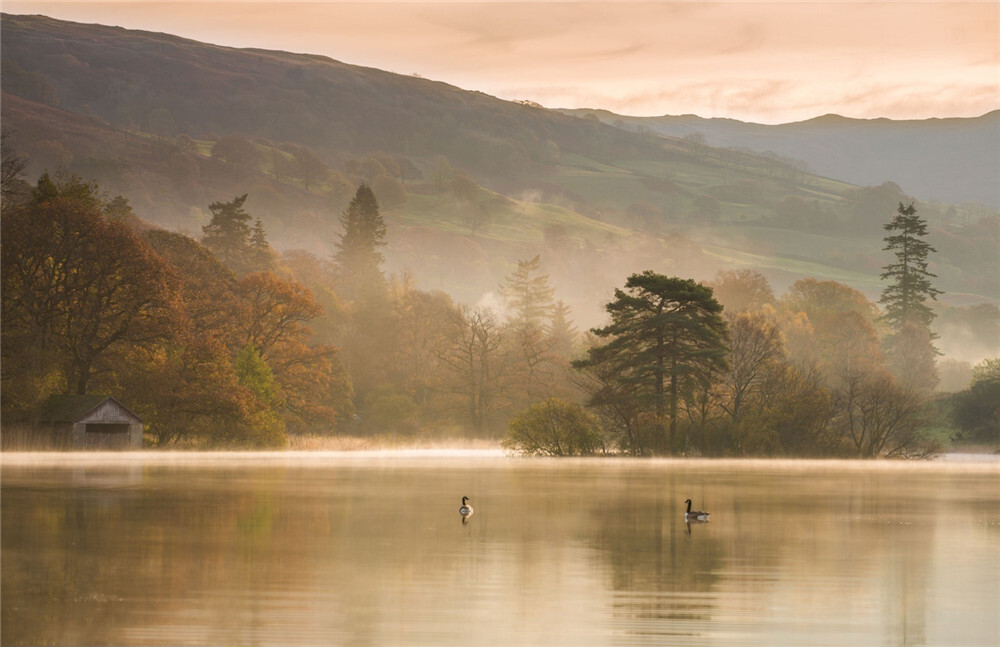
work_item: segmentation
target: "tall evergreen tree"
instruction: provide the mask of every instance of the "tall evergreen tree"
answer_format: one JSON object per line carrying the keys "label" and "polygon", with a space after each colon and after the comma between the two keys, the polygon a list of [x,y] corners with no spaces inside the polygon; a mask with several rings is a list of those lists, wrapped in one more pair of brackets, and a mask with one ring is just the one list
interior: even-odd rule
{"label": "tall evergreen tree", "polygon": [[513,320],[522,325],[540,328],[553,312],[553,301],[554,289],[548,284],[548,275],[539,275],[540,263],[540,256],[536,255],[533,259],[527,261],[519,260],[517,270],[507,277],[501,289],[508,306],[513,310]]}
{"label": "tall evergreen tree", "polygon": [[891,221],[883,226],[885,230],[892,233],[884,238],[886,245],[883,249],[894,253],[896,261],[883,267],[882,280],[888,279],[890,283],[884,288],[880,301],[885,307],[886,313],[885,318],[896,332],[900,331],[908,321],[929,329],[935,315],[926,302],[928,298],[933,300],[941,292],[933,287],[929,279],[937,277],[928,271],[928,254],[937,251],[923,239],[927,234],[927,223],[917,215],[913,203],[906,205],[899,203],[897,212]]}
{"label": "tall evergreen tree", "polygon": [[348,300],[355,301],[368,296],[384,293],[387,286],[381,267],[384,257],[379,248],[385,246],[386,226],[379,211],[379,206],[374,193],[366,183],[358,187],[354,197],[340,218],[343,231],[334,259],[340,284],[339,292]]}
{"label": "tall evergreen tree", "polygon": [[552,345],[553,350],[558,357],[564,360],[569,360],[572,356],[580,333],[570,318],[571,309],[564,301],[558,300],[553,308],[549,324],[546,331]]}
{"label": "tall evergreen tree", "polygon": [[670,447],[677,447],[678,405],[682,397],[693,390],[701,374],[726,368],[726,325],[721,316],[722,306],[712,297],[712,290],[691,280],[665,276],[648,271],[628,277],[624,290],[616,289],[614,300],[605,306],[612,319],[610,324],[592,331],[597,337],[609,339],[608,343],[590,348],[588,358],[573,363],[576,368],[593,368],[613,375],[615,380],[637,394],[648,411],[659,420],[669,420],[670,437],[660,440]]}

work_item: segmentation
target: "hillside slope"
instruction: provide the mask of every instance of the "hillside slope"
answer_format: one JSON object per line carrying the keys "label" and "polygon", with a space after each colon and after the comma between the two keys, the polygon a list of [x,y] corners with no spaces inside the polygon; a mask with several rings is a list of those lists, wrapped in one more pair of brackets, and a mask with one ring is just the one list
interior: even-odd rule
{"label": "hillside slope", "polygon": [[[32,174],[61,168],[98,181],[106,190],[128,196],[139,216],[165,227],[200,236],[209,203],[248,193],[247,209],[262,220],[272,243],[281,249],[302,248],[327,257],[337,236],[339,213],[358,182],[373,183],[389,224],[388,269],[411,271],[427,289],[443,289],[463,301],[474,301],[496,288],[519,260],[541,254],[561,297],[593,312],[627,273],[649,269],[706,279],[725,267],[751,267],[767,273],[779,289],[803,275],[844,281],[877,296],[882,258],[882,225],[909,195],[891,182],[862,186],[809,172],[777,156],[760,155],[602,123],[595,115],[579,117],[498,99],[433,81],[349,65],[323,57],[213,46],[168,35],[7,14],[2,15],[2,119],[16,149],[30,160]],[[931,221],[940,253],[935,261],[942,288],[971,302],[1000,296],[1000,228],[995,213],[978,207],[920,204],[921,213]]]}

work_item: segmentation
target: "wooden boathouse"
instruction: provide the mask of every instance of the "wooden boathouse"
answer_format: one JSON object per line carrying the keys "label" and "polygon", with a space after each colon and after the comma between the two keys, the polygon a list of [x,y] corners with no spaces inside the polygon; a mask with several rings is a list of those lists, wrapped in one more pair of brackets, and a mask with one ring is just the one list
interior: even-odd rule
{"label": "wooden boathouse", "polygon": [[43,406],[39,422],[51,430],[53,443],[57,447],[76,449],[129,449],[142,447],[143,420],[113,397],[98,395],[57,395],[49,398]]}

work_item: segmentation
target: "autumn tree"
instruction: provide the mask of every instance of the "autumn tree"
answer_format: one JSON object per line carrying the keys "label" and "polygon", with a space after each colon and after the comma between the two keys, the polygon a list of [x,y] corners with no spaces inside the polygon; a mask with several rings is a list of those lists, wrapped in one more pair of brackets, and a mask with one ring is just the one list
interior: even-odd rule
{"label": "autumn tree", "polygon": [[429,406],[437,393],[443,388],[445,365],[441,358],[453,342],[458,329],[456,325],[458,308],[447,294],[440,292],[426,292],[418,289],[411,276],[405,274],[391,280],[393,318],[396,323],[388,374],[389,380],[402,392],[410,395],[418,406]]}
{"label": "autumn tree", "polygon": [[778,324],[762,313],[754,312],[742,312],[731,320],[729,327],[730,342],[729,347],[729,398],[724,406],[727,414],[738,424],[744,413],[744,407],[752,398],[755,393],[761,390],[768,376],[768,370],[776,363],[784,359],[784,350],[782,337]]}
{"label": "autumn tree", "polygon": [[150,344],[169,334],[174,320],[175,277],[164,262],[127,224],[105,218],[106,199],[91,185],[74,176],[59,183],[46,174],[40,178],[29,204],[3,212],[2,266],[5,358],[5,377],[12,377],[6,369],[21,366],[26,354],[40,353],[38,361],[57,359],[63,371],[64,390],[84,395],[95,373],[111,368],[102,362],[122,347]]}
{"label": "autumn tree", "polygon": [[669,435],[658,440],[663,448],[676,449],[683,444],[677,435],[678,411],[682,398],[690,396],[700,385],[701,379],[707,372],[724,370],[726,366],[726,325],[721,317],[722,307],[713,297],[711,289],[690,280],[664,276],[648,271],[629,276],[624,289],[615,289],[615,299],[604,307],[611,316],[611,324],[592,330],[596,336],[610,341],[589,349],[587,358],[574,363],[576,367],[606,366],[617,382],[634,388],[646,410],[658,419],[669,421]]}
{"label": "autumn tree", "polygon": [[246,347],[252,348],[268,366],[277,385],[281,390],[286,420],[291,430],[302,431],[310,426],[333,426],[337,413],[334,403],[343,399],[342,390],[350,388],[340,369],[338,353],[333,346],[309,344],[312,332],[308,324],[322,313],[309,291],[299,283],[280,278],[269,272],[249,274],[240,280],[239,289],[247,308],[242,333]]}
{"label": "autumn tree", "polygon": [[724,306],[726,314],[735,314],[747,311],[759,311],[764,305],[776,305],[776,298],[766,277],[756,271],[748,269],[739,269],[735,270],[722,270],[718,272],[714,280],[707,285],[712,288],[714,297]]}
{"label": "autumn tree", "polygon": [[[806,337],[812,337],[812,349],[820,366],[832,380],[849,368],[858,369],[863,367],[880,366],[883,362],[883,354],[879,345],[879,317],[877,307],[860,292],[846,285],[833,281],[823,281],[812,278],[806,278],[795,281],[781,300],[781,307],[790,318],[785,319],[786,324],[794,323],[804,335],[789,344],[789,348],[802,347],[807,341]],[[803,318],[797,322],[791,321],[799,314]]]}
{"label": "autumn tree", "polygon": [[[233,363],[246,342],[240,330],[247,313],[236,275],[222,264],[210,251],[190,237],[154,228],[146,233],[146,239],[174,269],[179,283],[178,294],[180,322],[171,337],[139,356],[131,374],[122,381],[123,390],[147,423],[158,445],[165,446],[181,442],[212,443],[217,435],[237,445],[244,436],[257,436],[251,420],[252,412],[262,406],[248,389],[241,385]],[[160,388],[169,383],[169,389]]]}

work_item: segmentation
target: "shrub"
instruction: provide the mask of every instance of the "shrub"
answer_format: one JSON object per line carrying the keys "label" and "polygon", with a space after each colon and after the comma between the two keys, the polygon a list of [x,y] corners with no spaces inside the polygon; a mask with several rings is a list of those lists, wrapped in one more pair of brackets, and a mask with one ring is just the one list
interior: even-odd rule
{"label": "shrub", "polygon": [[506,437],[501,441],[501,445],[508,450],[531,455],[554,456],[577,456],[592,455],[604,449],[602,436],[597,418],[577,404],[550,397],[543,402],[533,405],[512,420]]}

